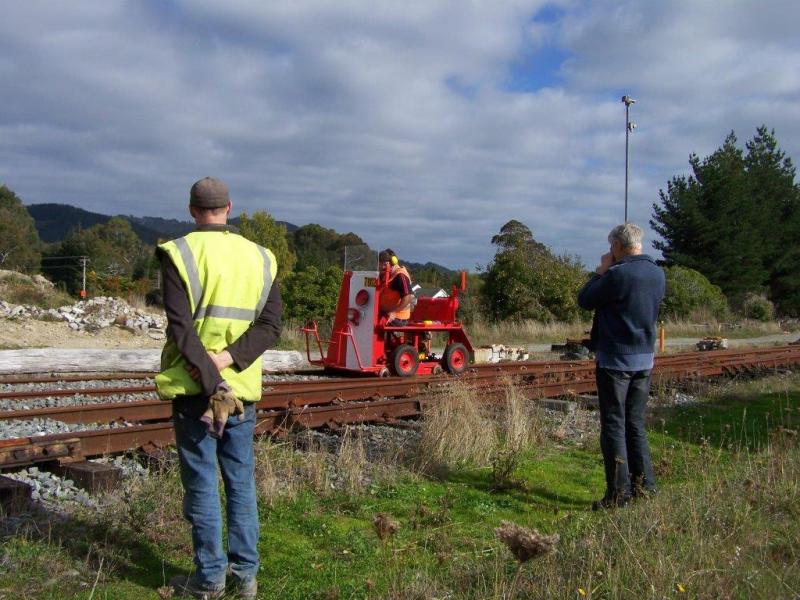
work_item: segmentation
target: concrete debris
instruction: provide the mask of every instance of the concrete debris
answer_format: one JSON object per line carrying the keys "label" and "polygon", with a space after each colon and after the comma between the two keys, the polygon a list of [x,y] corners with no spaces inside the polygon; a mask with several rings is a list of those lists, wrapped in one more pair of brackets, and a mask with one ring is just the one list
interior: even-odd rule
{"label": "concrete debris", "polygon": [[63,306],[57,309],[45,309],[30,305],[15,305],[0,299],[0,317],[20,319],[33,319],[51,321],[65,321],[72,330],[94,332],[115,325],[139,335],[147,334],[154,339],[165,339],[166,317],[163,315],[146,313],[139,309],[133,308],[120,298],[99,296],[88,300],[81,300],[70,306]]}
{"label": "concrete debris", "polygon": [[500,344],[494,344],[490,346],[483,346],[476,348],[474,352],[475,358],[475,363],[493,363],[509,361],[524,361],[529,359],[529,355],[528,350],[524,347],[507,346]]}

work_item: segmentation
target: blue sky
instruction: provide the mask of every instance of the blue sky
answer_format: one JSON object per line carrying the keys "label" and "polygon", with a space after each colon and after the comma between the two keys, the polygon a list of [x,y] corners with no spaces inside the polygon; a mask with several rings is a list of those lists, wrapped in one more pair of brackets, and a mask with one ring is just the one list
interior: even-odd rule
{"label": "blue sky", "polygon": [[355,231],[375,248],[391,246],[405,259],[471,269],[492,259],[491,237],[511,218],[527,223],[538,239],[559,253],[577,254],[591,268],[606,246],[605,235],[624,215],[624,93],[637,98],[631,117],[639,126],[631,138],[630,219],[646,226],[659,191],[672,176],[687,172],[690,152],[707,155],[734,129],[743,145],[762,123],[774,128],[782,148],[796,160],[800,154],[800,47],[794,26],[800,19],[800,4],[787,1],[700,2],[695,0],[631,1],[426,0],[405,2],[296,0],[275,2],[190,0],[134,2],[91,0],[66,4],[34,0],[7,4],[0,26],[0,76],[4,86],[0,114],[0,179],[27,203],[64,202],[102,213],[185,218],[190,183],[208,174],[224,179],[230,186],[236,212],[261,210],[298,225],[315,222],[342,232]]}

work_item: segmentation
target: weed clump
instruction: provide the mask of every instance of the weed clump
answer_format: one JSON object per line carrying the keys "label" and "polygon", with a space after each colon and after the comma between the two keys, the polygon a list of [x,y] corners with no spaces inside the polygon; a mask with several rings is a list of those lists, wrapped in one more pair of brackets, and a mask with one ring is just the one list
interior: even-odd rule
{"label": "weed clump", "polygon": [[541,534],[535,529],[529,529],[508,521],[502,521],[500,526],[495,529],[496,536],[503,542],[518,561],[523,563],[548,553],[552,551],[560,538],[559,534],[545,535]]}
{"label": "weed clump", "polygon": [[385,513],[377,513],[373,519],[373,526],[379,539],[383,541],[394,535],[400,529],[400,524],[389,515]]}

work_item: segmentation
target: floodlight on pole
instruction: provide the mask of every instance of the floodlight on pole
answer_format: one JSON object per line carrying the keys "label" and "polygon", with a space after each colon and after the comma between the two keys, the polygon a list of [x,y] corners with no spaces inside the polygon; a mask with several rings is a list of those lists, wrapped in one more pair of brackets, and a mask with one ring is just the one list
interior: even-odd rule
{"label": "floodlight on pole", "polygon": [[636,124],[631,122],[629,112],[630,106],[637,101],[627,95],[624,95],[621,99],[622,103],[624,103],[626,107],[625,113],[626,125],[625,154],[625,171],[624,222],[628,222],[628,176],[629,154],[629,134],[636,128]]}

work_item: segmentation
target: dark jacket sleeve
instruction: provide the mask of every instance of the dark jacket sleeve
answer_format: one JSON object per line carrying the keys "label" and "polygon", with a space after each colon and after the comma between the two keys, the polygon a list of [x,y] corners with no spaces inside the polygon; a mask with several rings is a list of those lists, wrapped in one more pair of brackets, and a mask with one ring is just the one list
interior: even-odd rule
{"label": "dark jacket sleeve", "polygon": [[164,306],[169,326],[169,334],[174,340],[178,350],[189,364],[195,366],[200,372],[200,383],[203,395],[210,396],[215,392],[217,387],[223,380],[216,366],[210,358],[194,328],[188,294],[173,262],[165,252],[158,251],[162,274]]}
{"label": "dark jacket sleeve", "polygon": [[397,292],[402,298],[413,293],[411,289],[411,284],[410,280],[407,276],[401,273],[390,282],[390,288]]}
{"label": "dark jacket sleeve", "polygon": [[591,278],[583,287],[579,292],[577,300],[580,307],[586,310],[593,310],[604,306],[619,299],[618,298],[619,292],[614,281],[614,275],[611,268],[602,275],[593,274]]}
{"label": "dark jacket sleeve", "polygon": [[274,283],[271,288],[268,299],[261,313],[246,331],[240,337],[227,347],[227,349],[234,361],[235,366],[241,371],[247,368],[267,350],[275,345],[281,333],[281,298],[278,284]]}

